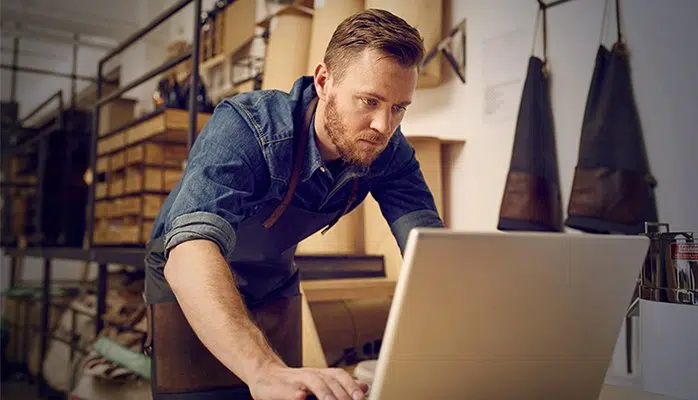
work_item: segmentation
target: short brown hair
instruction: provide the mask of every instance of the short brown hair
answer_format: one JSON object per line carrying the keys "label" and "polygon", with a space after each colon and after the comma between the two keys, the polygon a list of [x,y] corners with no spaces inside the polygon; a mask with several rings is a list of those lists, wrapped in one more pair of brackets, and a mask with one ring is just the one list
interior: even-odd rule
{"label": "short brown hair", "polygon": [[332,36],[325,53],[324,62],[330,72],[340,79],[347,67],[354,57],[366,49],[375,49],[396,61],[404,67],[419,67],[425,54],[423,39],[417,29],[408,24],[405,20],[385,10],[377,9],[366,9],[347,18],[339,24]]}

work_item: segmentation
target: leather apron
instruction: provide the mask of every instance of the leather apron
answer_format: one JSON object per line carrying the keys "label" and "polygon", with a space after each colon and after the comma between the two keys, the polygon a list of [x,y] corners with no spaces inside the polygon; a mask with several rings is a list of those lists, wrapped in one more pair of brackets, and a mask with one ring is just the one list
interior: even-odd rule
{"label": "leather apron", "polygon": [[547,58],[547,27],[546,8],[541,6],[536,23],[534,42],[536,42],[540,17],[543,23],[543,57],[529,56],[527,71],[519,107],[509,168],[501,202],[497,229],[504,231],[537,231],[558,232],[562,231],[562,209],[555,132],[550,93],[550,73]]}
{"label": "leather apron", "polygon": [[[297,243],[326,226],[331,226],[348,211],[356,199],[358,180],[354,179],[352,191],[343,209],[338,212],[324,213],[312,212],[293,206],[291,202],[299,177],[313,114],[317,101],[315,97],[306,109],[294,156],[295,160],[289,187],[283,199],[268,204],[241,223],[237,231],[237,242],[233,258],[228,260],[241,292],[258,293],[284,293],[270,299],[244,298],[251,318],[264,333],[273,349],[291,367],[302,367],[301,300],[299,289],[299,272],[293,260]],[[163,253],[163,239],[159,238],[149,242],[146,260],[146,297],[149,327],[146,349],[151,358],[151,378],[153,399],[252,399],[249,390],[245,384],[213,356],[198,338],[188,323],[163,275],[165,261]]]}

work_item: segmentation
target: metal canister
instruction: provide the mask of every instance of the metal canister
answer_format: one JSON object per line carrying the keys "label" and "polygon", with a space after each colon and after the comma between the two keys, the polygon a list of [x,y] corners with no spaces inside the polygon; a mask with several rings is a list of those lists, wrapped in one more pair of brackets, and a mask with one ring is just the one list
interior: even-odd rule
{"label": "metal canister", "polygon": [[[642,299],[662,302],[698,305],[698,244],[696,232],[671,232],[668,223],[645,223],[645,234],[650,238],[650,244],[643,268],[639,294]],[[666,231],[661,231],[662,226]]]}

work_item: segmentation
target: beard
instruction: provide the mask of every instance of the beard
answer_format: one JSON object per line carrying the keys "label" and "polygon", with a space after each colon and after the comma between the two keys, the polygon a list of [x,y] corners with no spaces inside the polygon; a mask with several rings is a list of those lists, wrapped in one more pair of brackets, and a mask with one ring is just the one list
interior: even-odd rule
{"label": "beard", "polygon": [[[335,147],[342,160],[349,164],[362,167],[366,167],[370,166],[384,148],[386,139],[380,134],[370,130],[362,132],[354,137],[350,137],[346,125],[343,121],[341,116],[337,110],[336,99],[334,95],[330,95],[326,106],[325,119],[325,129],[330,140]],[[364,140],[381,144],[378,146],[374,146],[361,142]]]}

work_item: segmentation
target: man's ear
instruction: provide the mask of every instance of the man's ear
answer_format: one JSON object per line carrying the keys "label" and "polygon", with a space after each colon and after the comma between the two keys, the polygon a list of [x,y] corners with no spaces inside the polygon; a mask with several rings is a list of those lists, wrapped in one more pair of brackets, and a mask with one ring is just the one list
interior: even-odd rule
{"label": "man's ear", "polygon": [[314,85],[319,98],[322,100],[326,100],[329,77],[329,71],[324,63],[320,63],[315,67],[314,78]]}

